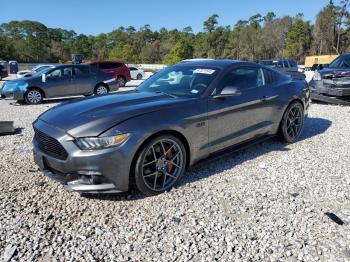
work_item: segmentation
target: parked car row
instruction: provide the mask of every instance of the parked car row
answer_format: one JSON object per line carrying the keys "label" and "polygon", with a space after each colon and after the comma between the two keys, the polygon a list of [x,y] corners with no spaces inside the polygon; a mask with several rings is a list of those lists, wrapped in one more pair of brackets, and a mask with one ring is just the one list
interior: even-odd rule
{"label": "parked car row", "polygon": [[93,94],[98,95],[105,94],[109,92],[118,90],[119,85],[113,74],[104,72],[91,65],[58,65],[60,66],[48,67],[34,74],[30,77],[19,78],[18,80],[6,81],[0,90],[1,96],[3,98],[11,98],[20,101],[24,101],[29,104],[38,104],[42,102],[44,98],[49,98],[69,96],[82,95],[88,96]]}
{"label": "parked car row", "polygon": [[[44,98],[49,98],[80,95],[98,95],[107,93],[112,91],[116,91],[119,87],[123,87],[126,83],[132,79],[141,79],[145,76],[144,71],[134,67],[128,68],[123,62],[107,61],[91,61],[84,64],[78,65],[39,65],[29,70],[25,70],[17,72],[17,80],[7,81],[0,89],[0,94],[2,98],[12,98],[20,101],[24,101],[29,104],[38,104],[42,102]],[[1,79],[8,76],[6,68],[0,65],[0,73]]]}

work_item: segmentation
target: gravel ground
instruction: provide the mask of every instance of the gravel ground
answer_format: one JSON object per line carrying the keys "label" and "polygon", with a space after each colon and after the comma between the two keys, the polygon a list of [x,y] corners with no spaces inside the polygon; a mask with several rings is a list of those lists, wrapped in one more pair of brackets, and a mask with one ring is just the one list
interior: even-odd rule
{"label": "gravel ground", "polygon": [[229,153],[201,163],[190,169],[179,187],[168,192],[154,197],[144,198],[135,192],[103,196],[84,196],[77,193],[68,193],[59,185],[38,172],[31,155],[32,122],[41,113],[56,104],[52,102],[37,106],[17,106],[8,101],[0,100],[0,120],[14,120],[18,135],[0,137],[0,254],[4,261],[186,261],[298,261],[350,261],[350,140],[350,107],[313,104],[301,140],[294,144],[287,145],[271,140],[236,153]]}

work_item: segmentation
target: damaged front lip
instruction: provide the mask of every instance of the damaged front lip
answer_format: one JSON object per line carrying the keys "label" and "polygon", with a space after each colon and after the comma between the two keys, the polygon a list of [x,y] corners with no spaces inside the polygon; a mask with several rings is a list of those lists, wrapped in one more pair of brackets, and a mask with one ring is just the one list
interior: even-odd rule
{"label": "damaged front lip", "polygon": [[350,71],[340,71],[342,72],[337,72],[327,73],[323,74],[323,79],[327,79],[342,78],[350,78]]}

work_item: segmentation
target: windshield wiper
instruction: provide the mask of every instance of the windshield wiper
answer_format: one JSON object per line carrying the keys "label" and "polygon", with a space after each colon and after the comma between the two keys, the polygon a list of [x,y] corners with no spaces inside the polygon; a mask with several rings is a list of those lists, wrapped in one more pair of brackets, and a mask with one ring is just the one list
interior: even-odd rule
{"label": "windshield wiper", "polygon": [[155,93],[160,94],[167,95],[174,98],[177,98],[177,96],[171,93],[169,93],[161,91],[157,90],[159,91],[155,91]]}

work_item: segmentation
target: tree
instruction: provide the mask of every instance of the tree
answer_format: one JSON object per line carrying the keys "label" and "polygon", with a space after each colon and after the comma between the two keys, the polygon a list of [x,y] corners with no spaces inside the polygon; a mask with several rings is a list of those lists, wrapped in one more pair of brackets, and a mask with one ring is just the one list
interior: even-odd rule
{"label": "tree", "polygon": [[170,51],[169,54],[166,55],[164,61],[166,64],[171,65],[177,63],[182,60],[187,59],[193,58],[193,47],[189,41],[185,40],[180,40],[182,41],[177,42]]}
{"label": "tree", "polygon": [[139,59],[135,53],[132,45],[128,44],[126,44],[122,46],[115,46],[111,51],[109,55],[109,59],[114,60],[120,60],[124,61],[128,63],[138,63],[139,61]]}
{"label": "tree", "polygon": [[331,0],[328,5],[324,9],[319,12],[317,16],[315,25],[312,32],[312,35],[314,39],[313,44],[313,53],[320,55],[323,54],[332,54],[334,49],[333,49],[335,41],[335,29],[337,20],[336,17],[336,7]]}
{"label": "tree", "polygon": [[290,32],[288,33],[286,41],[286,50],[289,57],[297,59],[299,61],[303,61],[305,56],[306,56],[311,44],[311,27],[309,23],[310,22],[305,22],[299,17],[297,17],[295,22],[293,24]]}
{"label": "tree", "polygon": [[211,16],[203,23],[204,29],[206,32],[211,33],[214,29],[215,31],[215,28],[218,23],[217,19],[218,19],[219,16],[216,14],[214,14]]}

